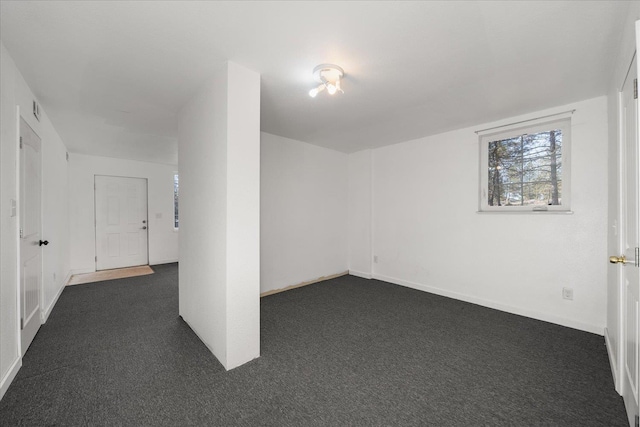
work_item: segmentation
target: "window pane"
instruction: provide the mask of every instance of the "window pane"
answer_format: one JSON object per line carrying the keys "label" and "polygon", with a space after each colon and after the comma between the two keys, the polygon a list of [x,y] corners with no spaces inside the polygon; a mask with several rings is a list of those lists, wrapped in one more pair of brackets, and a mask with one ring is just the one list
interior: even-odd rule
{"label": "window pane", "polygon": [[174,227],[177,228],[179,227],[178,203],[178,201],[179,195],[178,197],[179,189],[179,179],[178,174],[175,174],[174,177]]}
{"label": "window pane", "polygon": [[562,205],[562,132],[559,128],[533,134],[525,134],[502,140],[488,142],[488,206],[495,206]]}

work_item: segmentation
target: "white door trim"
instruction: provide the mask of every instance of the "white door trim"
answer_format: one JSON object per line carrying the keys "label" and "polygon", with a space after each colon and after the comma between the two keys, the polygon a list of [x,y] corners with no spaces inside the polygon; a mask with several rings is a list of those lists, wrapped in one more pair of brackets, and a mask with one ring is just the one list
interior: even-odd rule
{"label": "white door trim", "polygon": [[[19,317],[20,354],[24,355],[42,324],[43,312],[43,296],[44,292],[43,279],[43,237],[42,180],[43,144],[41,138],[25,118],[19,116],[17,165],[18,172],[18,204],[19,208],[18,221],[18,241],[19,248],[18,279],[20,302],[18,307]],[[29,204],[29,210],[24,210],[25,206]],[[36,169],[28,168],[29,164]],[[33,292],[37,293],[35,300]]]}
{"label": "white door trim", "polygon": [[[624,98],[623,89],[628,79],[636,56],[635,50],[630,61],[628,69],[619,87],[617,94],[617,157],[616,161],[617,169],[616,180],[617,178],[617,201],[616,214],[617,228],[616,255],[624,245],[624,207],[625,189],[622,185],[624,181],[624,156],[626,140],[625,139],[626,132],[624,114]],[[624,296],[624,278],[620,271],[617,272],[617,331],[618,331],[616,351],[617,356],[615,362],[617,368],[614,373],[614,379],[615,389],[618,394],[622,395],[622,390],[624,378],[624,318],[625,311],[624,306],[625,301]]]}
{"label": "white door trim", "polygon": [[[637,159],[640,143],[639,139],[640,113],[637,97],[629,96],[629,92],[634,92],[632,79],[637,79],[640,75],[640,66],[638,62],[637,51],[633,54],[630,66],[620,89],[618,98],[619,124],[618,152],[617,167],[619,197],[617,209],[619,226],[617,255],[626,255],[630,262],[626,265],[618,264],[619,271],[618,278],[618,310],[617,317],[619,322],[618,367],[616,389],[623,397],[629,422],[633,425],[635,416],[637,422],[639,402],[638,383],[638,355],[640,351],[640,343],[638,339],[638,312],[637,301],[630,315],[629,310],[629,278],[628,273],[633,273],[631,282],[632,292],[639,292],[635,287],[640,285],[637,281],[637,266],[635,260],[631,260],[627,245],[631,244],[636,249],[638,245],[638,228],[640,224],[635,224],[638,213],[638,204],[640,197],[640,183],[638,183],[638,170],[640,166]],[[631,351],[634,355],[630,365],[635,365],[632,374],[633,378],[629,379],[630,373],[627,368],[629,363],[629,315],[635,316],[635,348]],[[627,106],[629,101],[633,106],[634,117],[629,118]],[[638,43],[640,46],[640,20],[636,24]],[[630,217],[629,202],[636,204]],[[633,193],[629,192],[629,182],[635,187]],[[628,150],[631,145],[635,153],[630,155]],[[630,179],[629,171],[636,172],[634,177]],[[633,133],[629,133],[630,123],[633,129]],[[635,235],[629,238],[630,230]],[[636,164],[630,166],[629,161]],[[628,220],[634,221],[629,224]]]}
{"label": "white door trim", "polygon": [[21,167],[19,159],[20,153],[20,123],[21,117],[19,104],[16,107],[16,120],[15,124],[16,128],[15,150],[16,154],[16,175],[15,179],[16,185],[15,189],[16,199],[16,227],[15,231],[16,235],[15,243],[16,255],[15,273],[17,278],[16,283],[16,321],[17,355],[21,367],[22,361],[22,342],[21,335],[22,335],[20,322],[21,320],[21,306],[22,302],[21,293],[21,280],[20,271],[21,259],[20,232],[19,234],[21,210],[20,185]]}

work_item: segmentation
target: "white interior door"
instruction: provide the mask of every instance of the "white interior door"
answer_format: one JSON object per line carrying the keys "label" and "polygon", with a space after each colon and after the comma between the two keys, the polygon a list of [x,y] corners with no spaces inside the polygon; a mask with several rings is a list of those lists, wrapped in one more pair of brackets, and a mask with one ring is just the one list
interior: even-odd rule
{"label": "white interior door", "polygon": [[96,269],[101,270],[143,265],[148,264],[148,232],[147,209],[147,180],[142,178],[133,178],[95,175],[95,212],[96,234]]}
{"label": "white interior door", "polygon": [[622,324],[622,392],[630,425],[637,425],[638,407],[639,365],[640,350],[639,346],[640,318],[639,298],[640,294],[640,254],[638,253],[640,245],[640,210],[639,202],[640,196],[639,151],[637,83],[637,73],[635,58],[623,87],[622,100],[622,138],[620,162],[622,198],[621,203],[621,254],[617,260],[621,266]]}
{"label": "white interior door", "polygon": [[24,355],[35,336],[41,325],[40,306],[40,293],[42,277],[42,269],[41,212],[41,140],[26,122],[21,117],[20,122],[20,291],[21,343],[22,355]]}

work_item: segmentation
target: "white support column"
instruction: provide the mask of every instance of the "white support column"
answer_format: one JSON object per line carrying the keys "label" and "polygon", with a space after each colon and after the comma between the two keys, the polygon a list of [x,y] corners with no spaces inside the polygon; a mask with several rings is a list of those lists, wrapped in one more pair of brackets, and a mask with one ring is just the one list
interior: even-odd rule
{"label": "white support column", "polygon": [[259,198],[260,180],[260,75],[232,62],[228,63],[213,76],[183,108],[179,115],[180,227],[180,289],[179,294],[180,314],[227,369],[232,369],[259,356],[259,255],[260,239],[259,222],[260,202]]}

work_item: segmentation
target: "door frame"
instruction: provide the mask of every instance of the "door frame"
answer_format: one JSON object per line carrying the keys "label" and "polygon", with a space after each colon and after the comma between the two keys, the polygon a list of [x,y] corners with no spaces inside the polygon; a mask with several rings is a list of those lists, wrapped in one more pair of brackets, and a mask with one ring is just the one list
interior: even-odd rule
{"label": "door frame", "polygon": [[21,117],[19,104],[16,107],[16,138],[15,142],[16,158],[16,227],[15,231],[16,235],[15,243],[16,253],[16,263],[15,267],[16,273],[16,317],[17,343],[17,348],[21,367],[22,363],[22,330],[20,326],[22,297],[21,296],[21,284],[22,278],[20,268],[22,260],[21,251],[21,240],[19,231],[21,226],[21,199],[20,195],[21,173],[20,148],[20,123]]}
{"label": "door frame", "polygon": [[[615,241],[616,246],[612,253],[619,254],[624,244],[624,204],[625,192],[622,184],[624,179],[624,172],[623,168],[625,144],[625,137],[626,132],[624,128],[625,123],[624,116],[624,99],[623,88],[630,74],[632,66],[636,57],[636,51],[634,50],[626,72],[619,86],[617,93],[617,139],[616,144],[617,152],[615,164],[616,164],[616,189],[617,193],[616,210],[617,235]],[[618,266],[615,266],[616,274],[617,304],[617,312],[616,319],[617,327],[616,364],[618,369],[614,370],[615,375],[614,379],[615,389],[618,394],[622,395],[624,359],[624,345],[623,341],[624,333],[624,316],[625,312],[624,305],[625,301],[624,296],[624,282],[622,273]]]}
{"label": "door frame", "polygon": [[97,198],[96,177],[101,176],[119,178],[143,179],[146,183],[145,187],[146,207],[147,228],[146,239],[146,251],[147,265],[150,265],[149,248],[149,236],[150,232],[149,215],[149,180],[147,177],[114,175],[102,174],[93,174],[94,182],[93,181],[94,190],[93,198],[94,206],[94,250],[95,254],[94,261],[94,271],[105,271],[103,270],[98,270],[97,260],[98,250],[97,216]]}
{"label": "door frame", "polygon": [[[624,89],[625,85],[632,74],[632,70],[635,66],[636,78],[640,80],[640,66],[637,45],[631,57],[627,71],[619,87],[617,99],[618,120],[616,124],[618,129],[617,140],[616,176],[618,197],[616,209],[616,220],[618,224],[616,254],[622,254],[625,250],[625,239],[626,231],[624,218],[626,211],[626,188],[623,184],[626,180],[626,142],[627,133],[625,120]],[[627,302],[625,296],[626,295],[624,268],[638,268],[632,265],[627,266],[616,266],[619,271],[617,275],[617,313],[616,317],[618,333],[617,353],[616,362],[618,368],[614,378],[616,392],[622,396],[625,382],[626,346],[625,342],[626,330]],[[640,127],[640,105],[636,110],[636,126]],[[636,31],[640,30],[640,25],[636,24]],[[640,151],[640,140],[636,142]],[[640,188],[636,197],[640,199]],[[640,139],[640,132],[635,137]],[[636,35],[640,41],[640,34]]]}
{"label": "door frame", "polygon": [[[22,176],[22,155],[20,147],[21,130],[21,121],[22,119],[41,140],[40,136],[25,117],[21,116],[20,105],[16,105],[16,134],[15,147],[17,155],[16,158],[16,238],[15,242],[16,250],[16,263],[15,267],[16,271],[16,308],[17,348],[21,366],[23,357],[22,340],[22,329],[21,325],[22,315],[22,261],[20,229],[22,228],[22,200],[21,196]],[[44,280],[42,276],[41,277],[39,288],[39,304],[37,316],[40,322],[40,327],[44,322]],[[40,231],[42,234],[43,228],[43,200],[41,192],[40,203]],[[41,160],[40,167],[40,186],[42,190],[43,176],[42,171],[43,165]],[[41,276],[44,268],[44,256],[41,256],[40,263]]]}

